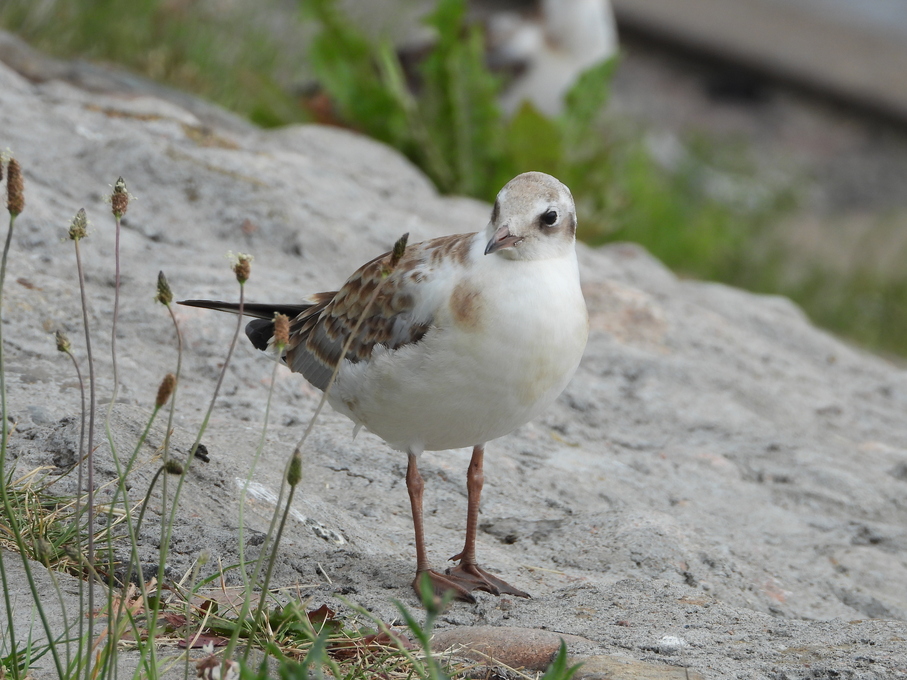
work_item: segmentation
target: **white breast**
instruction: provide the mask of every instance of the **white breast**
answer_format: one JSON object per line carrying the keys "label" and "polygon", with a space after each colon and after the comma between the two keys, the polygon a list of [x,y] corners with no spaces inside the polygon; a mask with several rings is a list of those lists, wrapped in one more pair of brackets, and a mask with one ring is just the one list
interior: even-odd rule
{"label": "white breast", "polygon": [[514,261],[482,256],[475,259],[470,269],[451,271],[446,281],[437,283],[446,290],[435,312],[433,327],[420,342],[391,351],[379,347],[368,363],[345,364],[330,402],[400,450],[439,450],[478,445],[508,433],[533,418],[552,403],[568,383],[581,359],[588,333],[587,311],[581,294],[575,254],[569,257],[531,261]]}

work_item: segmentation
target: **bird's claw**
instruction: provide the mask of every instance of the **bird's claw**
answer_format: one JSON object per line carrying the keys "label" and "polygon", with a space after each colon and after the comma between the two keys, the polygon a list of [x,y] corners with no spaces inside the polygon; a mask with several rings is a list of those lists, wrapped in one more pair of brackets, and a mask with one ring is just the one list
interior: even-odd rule
{"label": "bird's claw", "polygon": [[445,573],[446,578],[469,591],[482,590],[497,596],[504,595],[512,595],[517,597],[530,598],[529,594],[514,587],[484,570],[474,564],[465,563],[461,562],[458,566],[447,569]]}
{"label": "bird's claw", "polygon": [[436,603],[439,603],[448,592],[452,592],[455,599],[472,603],[476,602],[475,598],[471,595],[470,590],[474,590],[474,588],[468,588],[456,578],[452,578],[429,569],[425,571],[417,572],[416,576],[412,584],[417,596],[422,597],[422,591],[421,587],[423,578],[427,577],[431,584],[432,590],[436,599]]}

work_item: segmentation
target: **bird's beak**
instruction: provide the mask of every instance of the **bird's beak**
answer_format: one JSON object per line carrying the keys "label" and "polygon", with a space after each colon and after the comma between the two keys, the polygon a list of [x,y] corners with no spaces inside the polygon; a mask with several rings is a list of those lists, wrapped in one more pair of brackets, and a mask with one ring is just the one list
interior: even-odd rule
{"label": "bird's beak", "polygon": [[489,241],[484,252],[485,256],[501,249],[512,247],[522,241],[522,238],[512,235],[507,225],[498,228],[494,233],[492,237]]}

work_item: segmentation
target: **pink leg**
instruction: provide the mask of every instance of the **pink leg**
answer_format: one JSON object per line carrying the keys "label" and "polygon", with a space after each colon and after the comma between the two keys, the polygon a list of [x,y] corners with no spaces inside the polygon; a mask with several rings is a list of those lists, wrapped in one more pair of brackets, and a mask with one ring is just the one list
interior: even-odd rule
{"label": "pink leg", "polygon": [[409,453],[406,477],[407,488],[410,499],[415,535],[417,562],[416,576],[411,586],[421,598],[421,580],[427,576],[431,583],[436,596],[440,597],[447,591],[452,591],[458,599],[475,602],[474,598],[464,586],[431,569],[427,556],[424,543],[423,516],[423,501],[424,481],[418,469],[417,454]]}
{"label": "pink leg", "polygon": [[457,566],[447,570],[447,575],[454,581],[469,590],[484,590],[495,595],[508,594],[520,597],[531,597],[526,593],[513,587],[477,566],[475,546],[481,493],[484,482],[483,468],[484,444],[474,447],[467,475],[468,506],[465,543],[462,551],[449,559],[459,561]]}

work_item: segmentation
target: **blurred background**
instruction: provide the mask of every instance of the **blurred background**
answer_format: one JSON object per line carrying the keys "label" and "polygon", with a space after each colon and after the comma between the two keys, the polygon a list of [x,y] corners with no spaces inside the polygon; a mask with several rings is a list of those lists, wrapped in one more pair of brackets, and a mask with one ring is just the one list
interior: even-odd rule
{"label": "blurred background", "polygon": [[0,58],[33,80],[66,79],[85,87],[139,94],[151,92],[185,104],[184,91],[202,96],[263,127],[312,122],[351,128],[395,146],[424,169],[442,191],[490,199],[512,175],[530,169],[552,172],[572,187],[580,213],[582,239],[593,245],[622,240],[638,241],[679,274],[792,297],[818,324],[899,362],[907,355],[907,0],[389,0],[29,0],[1,0]]}

